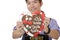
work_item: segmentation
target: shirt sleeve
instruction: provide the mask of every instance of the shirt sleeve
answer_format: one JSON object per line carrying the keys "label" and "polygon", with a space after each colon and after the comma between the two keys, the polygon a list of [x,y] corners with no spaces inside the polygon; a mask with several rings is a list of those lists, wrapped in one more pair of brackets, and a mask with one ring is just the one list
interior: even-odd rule
{"label": "shirt sleeve", "polygon": [[51,19],[49,27],[50,29],[54,29],[59,30],[59,27],[55,19]]}
{"label": "shirt sleeve", "polygon": [[59,33],[59,37],[60,35],[60,28],[57,23],[55,19],[51,19],[49,27],[50,29],[54,29],[58,31]]}
{"label": "shirt sleeve", "polygon": [[16,30],[16,26],[12,29],[15,30]]}
{"label": "shirt sleeve", "polygon": [[60,35],[60,26],[59,28],[59,37]]}

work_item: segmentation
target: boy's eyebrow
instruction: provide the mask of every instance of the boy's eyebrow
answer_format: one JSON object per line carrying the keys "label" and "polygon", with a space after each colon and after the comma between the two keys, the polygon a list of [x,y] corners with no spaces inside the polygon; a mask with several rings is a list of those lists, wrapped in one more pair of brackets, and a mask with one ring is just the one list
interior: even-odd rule
{"label": "boy's eyebrow", "polygon": [[36,0],[34,1],[38,1],[40,0]]}
{"label": "boy's eyebrow", "polygon": [[[31,2],[37,1],[39,0],[34,0]],[[27,2],[29,2],[28,0]]]}
{"label": "boy's eyebrow", "polygon": [[38,0],[34,0],[36,1]]}

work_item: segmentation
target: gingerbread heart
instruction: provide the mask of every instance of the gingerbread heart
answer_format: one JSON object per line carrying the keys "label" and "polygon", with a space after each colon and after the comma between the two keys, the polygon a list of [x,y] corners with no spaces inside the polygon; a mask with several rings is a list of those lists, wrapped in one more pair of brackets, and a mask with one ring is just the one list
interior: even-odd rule
{"label": "gingerbread heart", "polygon": [[35,15],[31,16],[27,15],[24,15],[22,19],[24,25],[28,30],[29,31],[34,34],[36,32],[38,32],[42,23],[42,19],[41,15]]}

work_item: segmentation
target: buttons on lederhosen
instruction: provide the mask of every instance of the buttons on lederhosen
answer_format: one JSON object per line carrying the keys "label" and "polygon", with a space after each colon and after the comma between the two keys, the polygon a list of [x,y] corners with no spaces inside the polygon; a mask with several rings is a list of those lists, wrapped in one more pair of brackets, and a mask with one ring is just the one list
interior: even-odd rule
{"label": "buttons on lederhosen", "polygon": [[30,37],[30,40],[43,40],[43,36],[39,36],[37,37]]}

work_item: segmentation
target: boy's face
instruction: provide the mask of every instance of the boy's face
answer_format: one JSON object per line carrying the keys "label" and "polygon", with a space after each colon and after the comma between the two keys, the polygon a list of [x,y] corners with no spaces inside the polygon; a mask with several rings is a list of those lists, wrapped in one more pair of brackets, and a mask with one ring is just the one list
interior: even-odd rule
{"label": "boy's face", "polygon": [[27,7],[28,9],[31,13],[37,10],[39,10],[39,12],[42,5],[42,1],[40,4],[39,0],[27,0]]}

